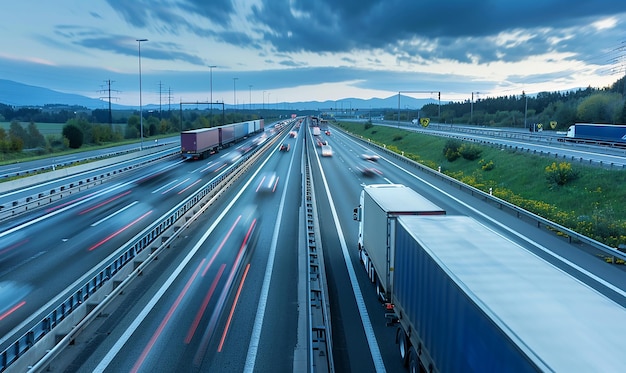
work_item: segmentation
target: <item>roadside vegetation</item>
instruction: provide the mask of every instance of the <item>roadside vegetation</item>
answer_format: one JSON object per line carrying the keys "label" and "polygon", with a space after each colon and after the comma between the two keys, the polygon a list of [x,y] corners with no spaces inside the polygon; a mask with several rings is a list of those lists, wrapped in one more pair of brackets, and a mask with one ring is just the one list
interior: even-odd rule
{"label": "roadside vegetation", "polygon": [[[89,110],[85,108],[66,107],[51,114],[49,108],[16,109],[0,103],[0,164],[5,164],[63,155],[82,151],[115,146],[140,141],[142,122],[138,112],[128,111],[112,111],[110,116],[107,110]],[[144,141],[176,135],[182,130],[194,129],[258,119],[261,113],[251,112],[224,112],[216,109],[212,111],[196,109],[181,111],[154,112],[146,110],[143,114],[143,131]],[[287,116],[287,112],[265,110],[265,114],[271,115],[266,120]],[[41,122],[46,120],[54,122]]]}
{"label": "roadside vegetation", "polygon": [[626,243],[626,211],[623,204],[626,199],[626,170],[609,170],[576,163],[562,162],[546,157],[454,140],[394,128],[350,122],[336,122],[338,126],[349,132],[367,139],[390,150],[401,154],[434,170],[441,168],[441,172],[458,180],[516,205],[577,232],[613,247]]}
{"label": "roadside vegetation", "polygon": [[478,95],[471,100],[443,103],[439,105],[434,103],[425,105],[418,110],[387,110],[384,114],[384,120],[392,120],[409,121],[419,118],[428,118],[433,122],[449,124],[468,124],[492,127],[530,128],[533,125],[543,124],[540,127],[563,131],[576,122],[585,123],[626,124],[626,77],[623,77],[608,87],[600,88],[589,87],[565,92],[541,92],[531,96],[526,94],[492,97]]}

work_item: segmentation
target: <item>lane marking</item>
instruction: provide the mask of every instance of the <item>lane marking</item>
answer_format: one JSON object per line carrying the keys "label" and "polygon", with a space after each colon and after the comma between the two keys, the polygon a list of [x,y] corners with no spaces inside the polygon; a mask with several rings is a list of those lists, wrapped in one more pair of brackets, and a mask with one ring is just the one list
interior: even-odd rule
{"label": "lane marking", "polygon": [[104,201],[89,208],[83,210],[78,213],[79,215],[83,215],[84,214],[92,211],[107,204],[116,200],[131,193],[132,191],[133,190],[128,190],[128,191],[112,197]]}
{"label": "lane marking", "polygon": [[138,201],[134,201],[128,205],[107,216],[92,224],[91,223],[92,228],[111,218],[117,215],[122,212],[138,203]]}
{"label": "lane marking", "polygon": [[100,241],[89,248],[88,251],[92,251],[94,250],[103,244],[107,242],[118,235],[138,222],[147,216],[152,213],[152,209],[130,223],[121,228]]}
{"label": "lane marking", "polygon": [[155,190],[151,192],[153,194],[158,192],[172,184],[178,182],[178,179],[174,179],[174,180],[166,184]]}

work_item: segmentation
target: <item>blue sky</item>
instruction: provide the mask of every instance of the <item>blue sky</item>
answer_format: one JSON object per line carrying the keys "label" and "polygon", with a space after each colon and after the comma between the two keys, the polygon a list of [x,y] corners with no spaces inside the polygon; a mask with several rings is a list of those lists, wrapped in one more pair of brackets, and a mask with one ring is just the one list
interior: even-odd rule
{"label": "blue sky", "polygon": [[341,100],[345,98],[384,98],[400,93],[419,98],[436,98],[431,92],[441,92],[441,101],[469,99],[474,91],[476,98],[571,89],[608,86],[623,76],[626,64],[626,3],[622,1],[540,0],[513,1],[507,0],[475,1],[457,0],[139,0],[21,0],[4,4],[0,13],[0,78],[95,98],[105,96],[106,81],[111,80],[116,104],[139,105],[139,76],[138,39],[149,39],[141,43],[142,95],[144,104],[210,100],[211,88],[213,101],[239,105],[309,101]]}

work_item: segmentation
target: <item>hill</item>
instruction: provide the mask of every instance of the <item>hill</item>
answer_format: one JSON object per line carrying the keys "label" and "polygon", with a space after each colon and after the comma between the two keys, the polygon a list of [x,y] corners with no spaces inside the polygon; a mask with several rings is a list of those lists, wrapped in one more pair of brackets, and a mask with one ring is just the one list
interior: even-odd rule
{"label": "hill", "polygon": [[[57,104],[73,106],[82,106],[92,109],[103,108],[103,101],[81,95],[65,93],[41,87],[33,86],[9,80],[0,79],[0,103],[17,107],[41,106],[53,104]],[[125,106],[112,104],[112,109],[122,109],[126,108]]]}
{"label": "hill", "polygon": [[[42,106],[54,104],[82,106],[91,109],[101,109],[106,102],[80,95],[60,92],[46,88],[29,85],[9,80],[0,79],[0,103],[16,107]],[[335,101],[328,100],[323,102],[315,101],[288,103],[289,107],[296,110],[342,111],[378,109],[385,108],[398,108],[398,94],[385,98],[375,98],[369,99],[347,98]],[[402,94],[400,104],[401,109],[408,107],[412,110],[417,110],[427,104],[438,103],[432,99],[416,99]],[[139,109],[138,107],[112,104],[112,109],[117,110]],[[144,103],[144,110],[157,109],[159,105],[153,105]],[[272,105],[267,104],[267,109],[274,109],[284,104]],[[232,105],[225,104],[225,109],[233,109]]]}

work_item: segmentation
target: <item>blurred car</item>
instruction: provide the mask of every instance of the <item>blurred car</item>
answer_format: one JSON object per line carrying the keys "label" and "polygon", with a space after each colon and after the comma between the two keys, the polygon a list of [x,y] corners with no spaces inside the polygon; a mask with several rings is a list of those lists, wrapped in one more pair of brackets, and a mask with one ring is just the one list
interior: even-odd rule
{"label": "blurred car", "polygon": [[333,155],[332,149],[330,145],[323,145],[321,148],[321,155],[324,157],[329,157]]}
{"label": "blurred car", "polygon": [[284,143],[280,146],[279,150],[282,151],[288,152],[290,149],[290,145],[285,143]]}
{"label": "blurred car", "polygon": [[256,147],[262,145],[267,139],[267,135],[264,133],[253,139],[253,146]]}
{"label": "blurred car", "polygon": [[295,131],[290,131],[289,133],[289,137],[294,138],[298,137],[297,136],[297,132]]}
{"label": "blurred car", "polygon": [[376,162],[381,158],[377,155],[373,154],[363,154],[362,153],[361,158],[368,161]]}
{"label": "blurred car", "polygon": [[230,151],[230,152],[224,155],[223,157],[224,163],[229,165],[235,163],[240,159],[242,158],[242,156],[241,152],[237,151]]}
{"label": "blurred car", "polygon": [[261,178],[257,187],[256,190],[257,193],[262,193],[266,194],[275,192],[278,182],[279,178],[275,172],[269,172],[261,174]]}
{"label": "blurred car", "polygon": [[241,240],[241,244],[240,248],[245,251],[246,256],[249,256],[254,248],[255,248],[259,233],[257,227],[259,226],[260,216],[256,205],[248,205],[243,208],[239,217],[235,235],[236,239]]}
{"label": "blurred car", "polygon": [[331,131],[330,130],[326,130],[325,133],[326,135],[330,136],[331,135]]}
{"label": "blurred car", "polygon": [[327,141],[323,141],[318,138],[317,137],[316,142],[317,146],[320,147],[327,145],[328,145],[328,142]]}
{"label": "blurred car", "polygon": [[381,171],[374,167],[367,165],[358,165],[355,167],[363,176],[368,177],[382,176],[383,175],[382,171]]}

